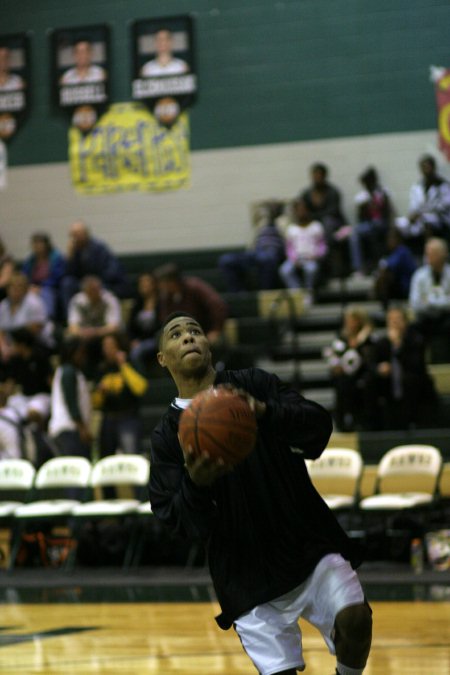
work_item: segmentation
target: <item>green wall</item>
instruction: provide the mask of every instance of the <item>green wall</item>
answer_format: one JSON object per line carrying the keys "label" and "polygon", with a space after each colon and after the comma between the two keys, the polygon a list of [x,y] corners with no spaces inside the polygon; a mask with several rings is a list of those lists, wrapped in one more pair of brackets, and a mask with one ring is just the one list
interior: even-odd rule
{"label": "green wall", "polygon": [[176,0],[153,2],[147,0],[0,0],[1,33],[31,31],[32,77],[32,105],[28,119],[9,144],[9,163],[13,165],[63,161],[67,158],[67,115],[52,107],[50,92],[50,59],[47,33],[49,29],[106,22],[111,26],[112,64],[112,100],[129,100],[131,60],[129,45],[130,24],[134,19],[189,13],[195,17],[199,95],[191,114],[192,150],[404,131],[430,129],[436,125],[434,91],[429,79],[430,64],[450,66],[448,43],[450,20],[450,3],[446,0],[222,0]]}

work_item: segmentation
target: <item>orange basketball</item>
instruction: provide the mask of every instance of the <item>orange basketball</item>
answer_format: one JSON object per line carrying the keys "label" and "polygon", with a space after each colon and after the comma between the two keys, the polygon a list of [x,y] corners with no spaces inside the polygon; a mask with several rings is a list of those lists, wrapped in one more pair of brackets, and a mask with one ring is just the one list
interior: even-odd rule
{"label": "orange basketball", "polygon": [[248,402],[244,397],[221,386],[206,390],[195,396],[188,408],[183,411],[179,423],[179,433],[181,444],[184,448],[191,446],[195,455],[207,453],[213,458],[222,458],[225,464],[229,466],[235,465],[246,457],[254,449],[257,431],[256,417]]}

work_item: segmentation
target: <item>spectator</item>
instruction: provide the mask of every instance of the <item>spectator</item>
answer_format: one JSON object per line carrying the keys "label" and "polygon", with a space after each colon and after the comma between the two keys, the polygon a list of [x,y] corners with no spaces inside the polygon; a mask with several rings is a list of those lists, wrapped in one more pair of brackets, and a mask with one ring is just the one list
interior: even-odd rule
{"label": "spectator", "polygon": [[138,280],[137,295],[133,303],[130,313],[127,329],[128,335],[131,341],[130,360],[141,372],[146,372],[149,361],[152,355],[156,355],[157,345],[156,334],[159,328],[158,317],[158,292],[156,279],[153,274],[147,272],[140,275]]}
{"label": "spectator", "polygon": [[170,314],[176,311],[183,311],[196,316],[205,330],[208,339],[213,345],[221,340],[225,320],[227,313],[227,308],[226,304],[219,294],[208,284],[196,276],[183,276],[175,263],[169,263],[154,270],[154,275],[157,280],[160,299],[159,312],[159,321],[163,322]]}
{"label": "spectator", "polygon": [[51,413],[49,423],[49,433],[61,455],[69,455],[82,456],[91,459],[91,443],[92,439],[90,429],[91,407],[90,393],[83,369],[86,363],[86,347],[82,339],[78,337],[70,337],[63,342],[60,349],[60,364],[56,370],[53,380],[51,391]]}
{"label": "spectator", "polygon": [[450,265],[448,261],[448,245],[443,239],[432,237],[425,244],[425,264],[416,270],[411,280],[409,299],[410,306],[416,317],[416,325],[428,343],[436,336],[435,345],[440,354],[434,354],[433,360],[437,358],[443,359],[444,362],[450,360],[449,336],[450,332]]}
{"label": "spectator", "polygon": [[2,377],[8,390],[11,394],[8,399],[8,404],[17,410],[24,421],[35,422],[41,430],[46,427],[50,411],[50,389],[53,372],[48,351],[40,345],[33,333],[26,328],[19,328],[11,332],[11,347],[8,359],[4,362]]}
{"label": "spectator", "polygon": [[7,251],[4,243],[0,237],[0,301],[6,297],[7,293],[7,287],[12,275],[15,270],[15,264],[13,258]]}
{"label": "spectator", "polygon": [[356,216],[357,221],[350,236],[350,245],[353,270],[358,273],[371,274],[377,266],[378,261],[386,251],[386,238],[391,218],[391,203],[387,191],[380,185],[377,171],[371,166],[361,175],[359,179],[364,189],[355,195],[355,202],[357,211]]}
{"label": "spectator", "polygon": [[417,267],[416,260],[409,247],[404,244],[403,237],[397,229],[392,229],[388,232],[386,241],[387,251],[387,255],[379,261],[378,269],[375,275],[375,297],[383,303],[385,309],[391,300],[404,300],[408,299],[411,280],[413,274]]}
{"label": "spectator", "polygon": [[101,341],[106,334],[118,331],[121,327],[121,308],[118,298],[111,292],[103,288],[100,278],[95,276],[87,276],[82,281],[82,290],[71,299],[68,312],[68,334],[79,336],[86,342],[88,353],[88,360],[87,369],[90,376],[92,372],[92,368],[97,365],[101,356]]}
{"label": "spectator", "polygon": [[324,350],[324,356],[327,360],[329,365],[336,398],[335,402],[334,413],[336,424],[339,430],[347,432],[362,428],[367,429],[376,428],[378,421],[376,417],[376,411],[372,410],[367,402],[373,400],[373,392],[369,390],[371,384],[370,375],[370,368],[373,358],[373,350],[375,342],[373,324],[365,310],[356,306],[351,306],[346,309],[343,319],[343,325],[337,339],[333,341],[332,345]]}
{"label": "spectator", "polygon": [[76,221],[71,225],[69,235],[69,243],[67,252],[66,275],[62,280],[61,291],[64,308],[67,313],[70,300],[75,293],[79,291],[81,280],[86,276],[95,275],[100,277],[104,286],[118,297],[123,298],[129,294],[129,287],[122,267],[118,259],[104,243],[92,237],[86,224],[80,221]]}
{"label": "spectator", "polygon": [[383,429],[407,429],[417,425],[419,419],[426,420],[428,425],[432,416],[436,409],[437,398],[431,377],[427,373],[425,357],[424,341],[421,334],[410,324],[406,309],[394,306],[388,309],[386,316],[387,334],[376,341],[374,348],[374,356],[377,400],[372,403],[379,408]]}
{"label": "spectator", "polygon": [[26,328],[44,345],[49,348],[54,347],[53,336],[53,327],[47,316],[46,308],[41,297],[31,291],[27,277],[23,273],[15,271],[12,276],[7,288],[7,297],[0,302],[0,348],[3,358],[7,358],[10,348],[9,332],[17,328]]}
{"label": "spectator", "polygon": [[52,318],[56,318],[57,312],[58,289],[65,272],[65,260],[61,253],[53,247],[50,237],[44,233],[34,233],[31,238],[31,244],[32,252],[25,260],[23,266],[23,271],[27,277],[31,285],[31,289],[39,294],[43,301],[46,307],[48,316]]}
{"label": "spectator", "polygon": [[299,288],[304,285],[307,292],[306,301],[309,305],[312,301],[314,289],[318,281],[322,263],[328,251],[324,229],[321,223],[313,218],[305,201],[301,199],[294,204],[296,222],[288,226],[286,233],[286,260],[280,267],[279,272],[284,284],[289,288]]}
{"label": "spectator", "polygon": [[[102,341],[102,348],[103,360],[97,372],[97,382],[93,394],[93,405],[102,412],[102,419],[99,436],[99,444],[101,457],[121,452],[131,454],[137,454],[142,452],[142,422],[139,412],[139,404],[148,387],[148,382],[129,362],[124,337],[118,334],[105,335]],[[107,498],[114,498],[116,493],[115,488],[105,488],[104,493]]]}
{"label": "spectator", "polygon": [[12,407],[8,404],[8,393],[3,386],[0,389],[0,462],[4,459],[19,459],[23,457],[23,438],[22,421],[20,416],[16,409]]}
{"label": "spectator", "polygon": [[328,181],[328,167],[321,163],[316,163],[310,168],[311,186],[303,191],[300,196],[305,202],[313,218],[321,222],[325,230],[326,238],[329,251],[328,261],[331,273],[340,276],[347,276],[349,272],[349,254],[348,239],[351,229],[347,223],[342,211],[340,191]]}
{"label": "spectator", "polygon": [[284,206],[279,202],[268,202],[266,207],[267,211],[267,222],[258,230],[253,247],[243,252],[228,253],[221,256],[218,263],[227,284],[227,289],[231,292],[245,291],[248,286],[248,274],[252,268],[256,268],[258,289],[263,290],[277,288],[279,284],[278,269],[285,256],[285,245],[283,237],[277,227],[276,220],[282,213]]}
{"label": "spectator", "polygon": [[425,155],[419,159],[419,167],[422,174],[422,179],[411,187],[410,194],[410,211],[407,217],[400,217],[396,219],[396,225],[400,230],[413,251],[418,257],[422,256],[425,240],[433,236],[441,237],[448,239],[450,235],[450,183],[437,173],[435,158],[429,155]]}

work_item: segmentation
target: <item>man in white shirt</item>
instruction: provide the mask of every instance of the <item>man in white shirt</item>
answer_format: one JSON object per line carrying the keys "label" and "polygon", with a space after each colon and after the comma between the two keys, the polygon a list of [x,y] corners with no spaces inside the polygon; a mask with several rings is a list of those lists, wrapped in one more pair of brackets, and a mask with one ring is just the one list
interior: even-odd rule
{"label": "man in white shirt", "polygon": [[102,82],[106,79],[106,75],[105,70],[101,67],[92,63],[92,45],[86,40],[79,40],[74,44],[73,51],[75,66],[66,71],[61,78],[61,85],[67,85],[86,84]]}
{"label": "man in white shirt", "polygon": [[186,62],[173,56],[172,51],[173,38],[171,32],[166,29],[161,29],[155,35],[155,45],[157,56],[143,65],[141,72],[141,77],[157,77],[179,75],[188,72],[189,68]]}
{"label": "man in white shirt", "polygon": [[0,92],[15,91],[25,88],[23,78],[18,75],[10,72],[10,49],[5,46],[0,46]]}
{"label": "man in white shirt", "polygon": [[93,276],[85,276],[81,284],[81,292],[74,295],[70,301],[68,309],[68,334],[78,336],[86,343],[87,351],[87,371],[90,376],[102,358],[101,345],[102,338],[107,334],[118,332],[122,326],[122,319],[120,302],[114,294],[104,288],[99,277]]}

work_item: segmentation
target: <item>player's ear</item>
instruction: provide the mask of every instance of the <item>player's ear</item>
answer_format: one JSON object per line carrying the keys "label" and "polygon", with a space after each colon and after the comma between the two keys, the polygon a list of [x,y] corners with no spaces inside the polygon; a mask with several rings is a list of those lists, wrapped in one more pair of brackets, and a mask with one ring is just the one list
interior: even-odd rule
{"label": "player's ear", "polygon": [[161,367],[165,368],[166,366],[165,358],[163,352],[158,352],[157,354],[157,358],[158,362]]}

